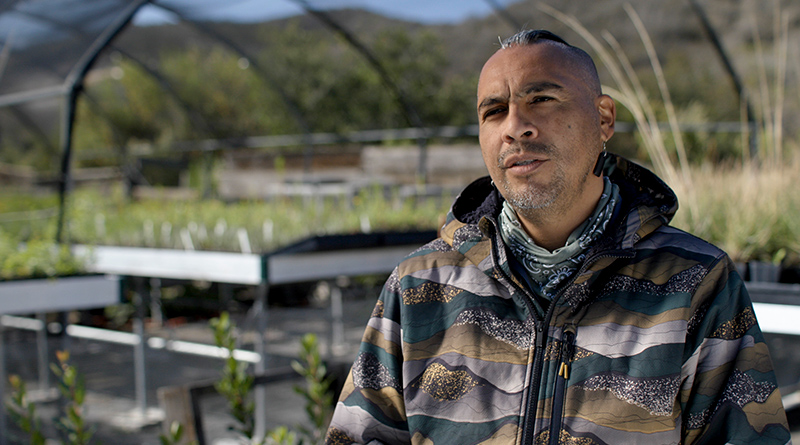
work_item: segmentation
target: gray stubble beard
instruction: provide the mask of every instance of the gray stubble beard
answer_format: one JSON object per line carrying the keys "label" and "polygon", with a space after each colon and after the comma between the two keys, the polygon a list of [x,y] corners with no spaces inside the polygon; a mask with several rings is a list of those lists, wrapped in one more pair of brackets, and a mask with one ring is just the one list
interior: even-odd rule
{"label": "gray stubble beard", "polygon": [[548,193],[544,193],[533,188],[529,187],[521,191],[513,191],[510,186],[507,180],[503,181],[502,186],[505,192],[504,197],[515,210],[522,211],[528,211],[544,209],[552,205],[564,188],[563,178],[558,178],[552,189]]}
{"label": "gray stubble beard", "polygon": [[[567,209],[557,209],[554,204],[566,189],[566,179],[562,171],[561,174],[557,175],[548,191],[541,191],[531,187],[528,187],[521,191],[515,192],[511,190],[507,180],[503,180],[501,185],[505,192],[503,196],[519,215],[532,222],[543,221],[557,217],[562,213],[567,211]],[[590,172],[586,172],[579,180],[580,183],[576,193],[580,193],[582,189],[586,186],[587,179]]]}

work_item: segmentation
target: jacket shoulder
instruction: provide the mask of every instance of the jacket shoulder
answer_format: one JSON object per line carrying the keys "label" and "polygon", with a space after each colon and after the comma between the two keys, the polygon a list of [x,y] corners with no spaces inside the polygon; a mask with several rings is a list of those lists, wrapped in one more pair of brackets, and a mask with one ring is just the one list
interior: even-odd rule
{"label": "jacket shoulder", "polygon": [[396,269],[396,273],[400,277],[411,274],[418,274],[418,271],[432,269],[445,266],[464,266],[467,260],[463,254],[442,238],[439,238],[423,245],[405,256]]}
{"label": "jacket shoulder", "polygon": [[718,247],[707,241],[673,226],[666,225],[659,228],[647,237],[636,244],[636,249],[642,251],[663,252],[685,258],[694,260],[709,266],[722,260],[729,260],[728,254]]}

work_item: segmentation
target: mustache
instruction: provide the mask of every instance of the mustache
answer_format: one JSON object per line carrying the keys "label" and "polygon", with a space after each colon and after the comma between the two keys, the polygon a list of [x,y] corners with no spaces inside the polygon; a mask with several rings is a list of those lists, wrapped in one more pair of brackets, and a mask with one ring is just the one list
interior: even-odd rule
{"label": "mustache", "polygon": [[553,147],[543,143],[530,141],[522,142],[517,141],[508,148],[499,154],[497,162],[498,167],[502,169],[505,164],[505,161],[509,156],[521,153],[541,154],[550,156],[553,152]]}

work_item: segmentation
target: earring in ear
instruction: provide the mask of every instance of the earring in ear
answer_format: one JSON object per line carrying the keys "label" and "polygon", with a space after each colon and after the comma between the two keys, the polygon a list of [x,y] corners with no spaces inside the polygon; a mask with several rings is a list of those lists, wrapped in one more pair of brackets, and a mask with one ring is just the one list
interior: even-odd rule
{"label": "earring in ear", "polygon": [[606,162],[610,156],[606,149],[606,141],[603,141],[603,150],[599,155],[596,163],[593,170],[593,174],[598,177],[602,175]]}

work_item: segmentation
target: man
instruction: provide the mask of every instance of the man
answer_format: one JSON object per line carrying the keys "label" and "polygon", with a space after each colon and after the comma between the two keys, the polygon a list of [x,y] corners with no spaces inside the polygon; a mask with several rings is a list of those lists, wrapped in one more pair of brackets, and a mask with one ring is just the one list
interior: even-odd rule
{"label": "man", "polygon": [[377,443],[462,444],[493,443],[552,444],[789,443],[790,437],[770,358],[744,286],[730,259],[720,250],[667,224],[678,207],[674,193],[651,172],[605,152],[605,144],[614,135],[615,101],[602,93],[592,58],[548,31],[524,31],[506,40],[484,66],[479,79],[477,103],[481,151],[490,175],[469,185],[455,201],[440,237],[407,257],[390,276],[368,324],[360,350],[338,404],[328,434],[327,443]]}

